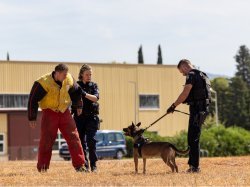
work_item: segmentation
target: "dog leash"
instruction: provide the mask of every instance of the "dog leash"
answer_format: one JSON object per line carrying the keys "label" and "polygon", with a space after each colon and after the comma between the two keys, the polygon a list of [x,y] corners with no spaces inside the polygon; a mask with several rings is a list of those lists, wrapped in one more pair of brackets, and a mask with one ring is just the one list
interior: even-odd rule
{"label": "dog leash", "polygon": [[160,120],[168,114],[169,113],[166,113],[152,123],[147,127],[143,130],[143,132],[149,128]]}
{"label": "dog leash", "polygon": [[[156,123],[160,120],[167,115],[169,114],[167,113],[166,113],[152,123],[147,127],[145,129],[144,128],[142,133]],[[191,115],[189,113],[183,112],[179,110],[173,110],[176,112],[182,113],[187,115]]]}
{"label": "dog leash", "polygon": [[189,113],[183,112],[179,110],[173,110],[176,112],[183,113],[181,114],[191,115]]}

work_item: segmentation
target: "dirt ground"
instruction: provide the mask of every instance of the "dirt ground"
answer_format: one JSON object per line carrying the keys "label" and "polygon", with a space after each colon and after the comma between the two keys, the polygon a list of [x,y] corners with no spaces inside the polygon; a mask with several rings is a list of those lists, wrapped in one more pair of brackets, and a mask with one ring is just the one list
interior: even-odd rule
{"label": "dirt ground", "polygon": [[187,166],[187,158],[177,158],[176,161],[179,168],[179,173],[172,173],[167,165],[165,165],[161,159],[147,159],[147,173],[142,175],[142,159],[139,163],[139,174],[134,174],[134,163],[132,159],[114,160],[102,160],[98,161],[98,167],[99,171],[96,173],[76,173],[73,168],[70,161],[52,161],[48,173],[38,173],[36,169],[36,161],[16,161],[0,162],[0,186],[250,186],[250,156],[243,157],[208,158],[201,158],[201,173],[197,174],[191,174],[185,173]]}

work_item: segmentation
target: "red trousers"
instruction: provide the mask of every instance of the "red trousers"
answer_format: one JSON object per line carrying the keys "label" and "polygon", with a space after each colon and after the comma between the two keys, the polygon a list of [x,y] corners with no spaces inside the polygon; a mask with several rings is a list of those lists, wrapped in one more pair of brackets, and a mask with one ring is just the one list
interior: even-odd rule
{"label": "red trousers", "polygon": [[57,136],[58,129],[60,130],[68,145],[72,160],[72,165],[76,168],[83,166],[85,162],[84,158],[84,154],[82,148],[79,137],[75,122],[72,117],[69,110],[67,110],[63,113],[59,112],[55,112],[49,109],[45,109],[42,111],[41,130],[41,136],[39,146],[38,160],[37,167],[38,171],[41,171],[43,169],[49,169],[49,166],[52,154],[52,147],[54,143]]}

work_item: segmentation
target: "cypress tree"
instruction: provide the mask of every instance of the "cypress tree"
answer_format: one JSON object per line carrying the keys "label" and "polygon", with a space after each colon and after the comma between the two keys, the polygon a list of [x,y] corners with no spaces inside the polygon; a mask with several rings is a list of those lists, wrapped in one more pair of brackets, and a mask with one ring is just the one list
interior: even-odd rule
{"label": "cypress tree", "polygon": [[249,50],[245,45],[241,45],[239,49],[237,55],[236,53],[235,59],[237,63],[236,68],[237,66],[237,70],[236,75],[237,76],[241,77],[247,84],[249,88],[250,86],[250,55]]}
{"label": "cypress tree", "polygon": [[163,64],[162,56],[161,47],[159,44],[158,49],[158,55],[157,64]]}
{"label": "cypress tree", "polygon": [[142,45],[141,45],[138,52],[138,64],[144,64],[143,54],[142,49]]}
{"label": "cypress tree", "polygon": [[7,61],[9,61],[10,60],[8,51],[7,53]]}

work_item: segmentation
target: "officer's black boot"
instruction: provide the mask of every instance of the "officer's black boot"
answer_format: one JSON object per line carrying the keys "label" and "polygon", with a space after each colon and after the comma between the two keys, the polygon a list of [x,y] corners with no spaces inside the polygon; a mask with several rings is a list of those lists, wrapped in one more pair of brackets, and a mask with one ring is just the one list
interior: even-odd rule
{"label": "officer's black boot", "polygon": [[89,173],[89,165],[87,161],[86,160],[84,166],[88,171]]}
{"label": "officer's black boot", "polygon": [[91,172],[97,172],[97,168],[95,163],[93,164],[91,164]]}
{"label": "officer's black boot", "polygon": [[201,171],[199,167],[193,167],[191,164],[190,167],[186,172],[189,173],[197,173],[201,172]]}

